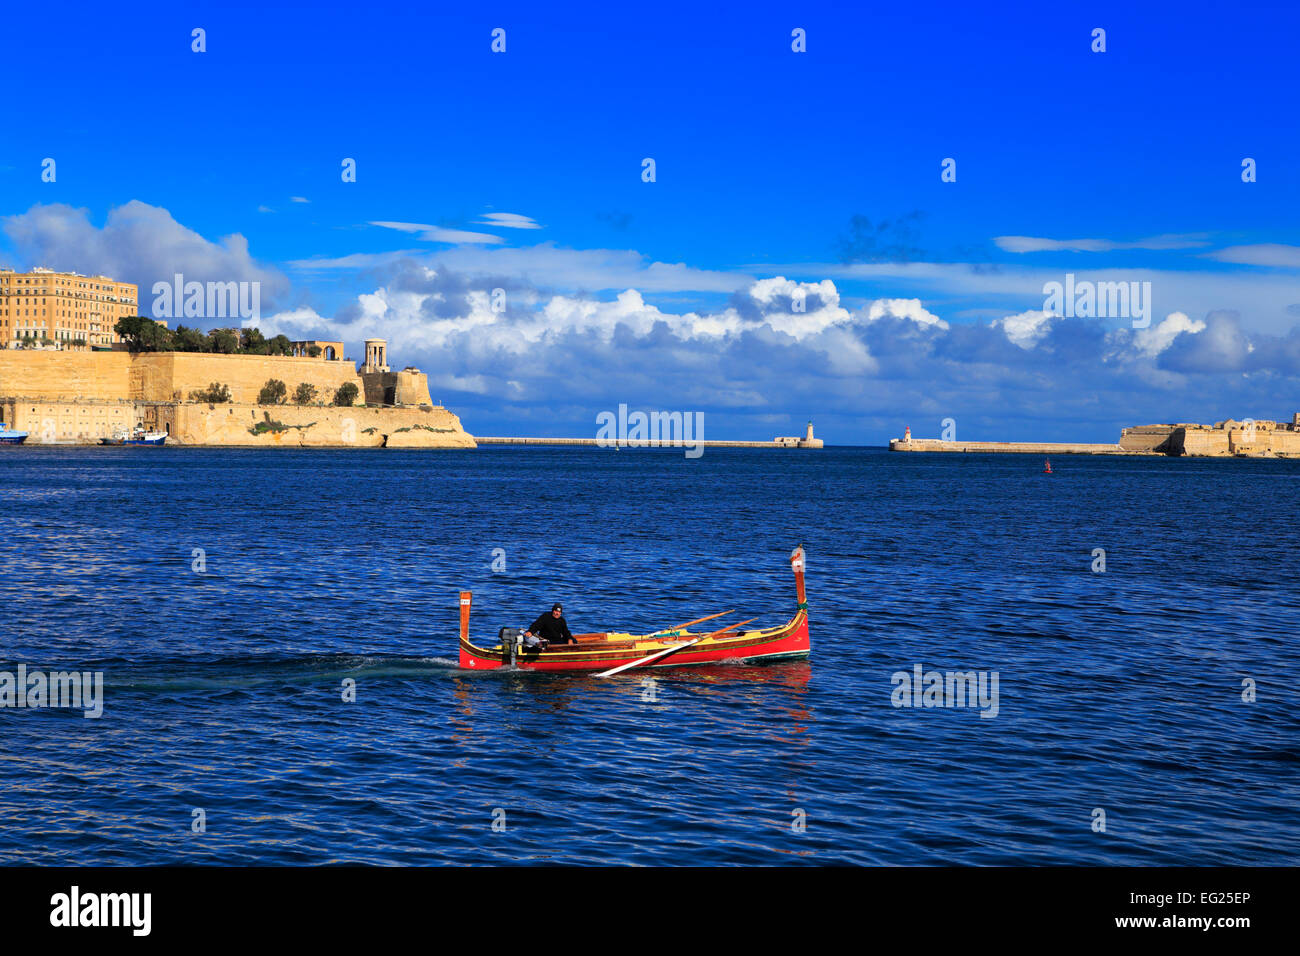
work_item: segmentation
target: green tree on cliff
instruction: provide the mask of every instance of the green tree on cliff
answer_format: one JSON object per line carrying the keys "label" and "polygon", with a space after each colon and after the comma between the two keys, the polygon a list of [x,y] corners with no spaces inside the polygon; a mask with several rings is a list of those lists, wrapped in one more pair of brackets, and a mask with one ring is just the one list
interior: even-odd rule
{"label": "green tree on cliff", "polygon": [[256,328],[244,328],[241,334],[241,350],[247,353],[265,355],[270,353],[270,346],[264,335]]}
{"label": "green tree on cliff", "polygon": [[209,332],[208,337],[210,345],[210,351],[221,354],[233,354],[238,352],[240,343],[238,335],[230,329],[214,329]]}
{"label": "green tree on cliff", "polygon": [[358,386],[352,382],[346,382],[337,390],[334,396],[333,402],[334,406],[348,407],[352,406],[359,393]]}
{"label": "green tree on cliff", "polygon": [[288,356],[292,355],[292,342],[287,336],[280,334],[267,341],[269,354]]}
{"label": "green tree on cliff", "polygon": [[178,325],[173,334],[173,343],[176,351],[189,352],[204,352],[209,350],[210,344],[208,339],[203,332],[195,328]]}
{"label": "green tree on cliff", "polygon": [[231,392],[227,385],[219,383],[211,383],[207,389],[194,390],[190,392],[189,400],[195,402],[204,402],[214,404],[231,402]]}
{"label": "green tree on cliff", "polygon": [[287,396],[287,387],[283,381],[276,379],[269,379],[258,394],[258,405],[271,405],[284,404]]}
{"label": "green tree on cliff", "polygon": [[298,385],[293,397],[294,403],[298,405],[308,405],[315,401],[317,394],[317,388],[309,383],[303,382]]}
{"label": "green tree on cliff", "polygon": [[147,317],[137,315],[118,318],[113,330],[125,339],[129,351],[133,353],[173,350],[172,333],[162,325]]}

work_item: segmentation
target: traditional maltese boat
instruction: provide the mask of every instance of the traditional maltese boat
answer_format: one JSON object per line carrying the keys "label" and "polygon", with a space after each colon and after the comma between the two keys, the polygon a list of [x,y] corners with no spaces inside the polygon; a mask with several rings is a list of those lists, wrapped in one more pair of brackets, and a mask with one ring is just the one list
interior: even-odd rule
{"label": "traditional maltese boat", "polygon": [[468,590],[460,593],[460,627],[459,664],[461,668],[480,670],[507,668],[543,671],[597,671],[596,676],[609,676],[638,667],[668,667],[729,661],[754,663],[803,659],[811,654],[804,577],[804,552],[801,545],[791,555],[798,603],[793,617],[784,623],[768,628],[746,628],[755,618],[714,630],[688,630],[693,626],[737,613],[733,610],[711,615],[648,634],[638,635],[620,632],[574,634],[577,644],[553,645],[543,648],[525,645],[520,628],[500,628],[495,645],[479,646],[470,640],[468,628],[473,596]]}

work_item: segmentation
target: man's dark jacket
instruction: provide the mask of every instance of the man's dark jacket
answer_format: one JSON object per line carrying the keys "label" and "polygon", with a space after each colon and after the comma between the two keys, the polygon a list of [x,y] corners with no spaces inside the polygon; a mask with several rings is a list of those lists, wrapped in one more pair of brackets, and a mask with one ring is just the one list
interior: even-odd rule
{"label": "man's dark jacket", "polygon": [[561,644],[572,642],[573,637],[564,618],[556,618],[548,611],[540,616],[528,629],[532,633],[551,643]]}

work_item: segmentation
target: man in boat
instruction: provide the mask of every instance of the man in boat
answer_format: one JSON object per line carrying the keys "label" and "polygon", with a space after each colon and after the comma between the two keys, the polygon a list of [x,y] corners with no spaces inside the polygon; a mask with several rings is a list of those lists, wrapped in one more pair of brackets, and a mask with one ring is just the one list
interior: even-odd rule
{"label": "man in boat", "polygon": [[557,602],[548,613],[544,613],[535,621],[531,624],[524,634],[525,642],[529,638],[535,636],[539,638],[543,649],[550,644],[560,644],[577,643],[569,629],[565,620],[562,615],[562,605]]}

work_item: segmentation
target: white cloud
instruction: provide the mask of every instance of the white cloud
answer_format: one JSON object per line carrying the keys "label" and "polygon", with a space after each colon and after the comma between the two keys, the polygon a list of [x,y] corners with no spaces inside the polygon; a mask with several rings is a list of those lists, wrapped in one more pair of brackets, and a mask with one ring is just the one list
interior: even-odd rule
{"label": "white cloud", "polygon": [[514,276],[538,286],[567,289],[581,289],[593,292],[619,290],[634,287],[644,292],[731,292],[746,288],[755,278],[745,273],[704,270],[677,263],[653,262],[634,250],[589,249],[581,250],[562,248],[548,242],[528,247],[487,248],[463,246],[432,253],[428,261],[433,266],[472,276]]}
{"label": "white cloud", "polygon": [[487,213],[479,222],[481,224],[504,228],[527,229],[539,229],[543,227],[530,217],[512,213]]}
{"label": "white cloud", "polygon": [[1206,322],[1199,320],[1192,320],[1183,312],[1173,312],[1157,324],[1146,329],[1134,330],[1133,337],[1136,347],[1143,355],[1153,358],[1166,349],[1178,335],[1184,332],[1201,333],[1206,327]]}
{"label": "white cloud", "polygon": [[298,196],[290,197],[290,201],[294,203],[301,203],[306,204],[312,201],[303,197]]}
{"label": "white cloud", "polygon": [[1000,327],[1011,342],[1025,350],[1033,348],[1050,331],[1050,323],[1053,318],[1058,318],[1053,313],[1041,311],[1029,310],[1016,315],[1008,316],[992,323],[996,327]]}
{"label": "white cloud", "polygon": [[255,281],[261,283],[262,306],[272,308],[276,297],[289,292],[288,278],[276,268],[256,261],[250,254],[246,237],[236,233],[213,242],[177,222],[167,210],[135,200],[111,209],[102,228],[90,223],[88,211],[62,204],[35,205],[25,213],[3,218],[3,229],[27,264],[89,274],[98,273],[139,285],[142,311],[147,311],[148,291],[156,281],[171,282],[175,273],[182,273],[187,281]]}
{"label": "white cloud", "polygon": [[287,265],[303,271],[353,269],[367,269],[391,264],[403,258],[423,255],[425,250],[410,249],[379,253],[356,253],[340,257],[291,260]]}
{"label": "white cloud", "polygon": [[[764,322],[775,331],[789,335],[797,340],[803,340],[824,330],[833,324],[851,322],[851,314],[839,305],[839,295],[833,283],[827,279],[816,283],[800,283],[780,276],[756,281],[748,289],[748,295],[763,308]],[[803,311],[795,311],[795,305],[801,292]]]}
{"label": "white cloud", "polygon": [[888,316],[908,319],[922,326],[931,326],[947,330],[949,326],[947,322],[925,309],[919,299],[879,299],[872,302],[867,311],[867,321],[872,322]]}
{"label": "white cloud", "polygon": [[394,221],[372,221],[368,224],[409,233],[416,233],[421,241],[454,244],[468,243],[473,244],[492,244],[503,243],[503,239],[495,235],[477,232],[444,228],[428,224],[411,223]]}
{"label": "white cloud", "polygon": [[[395,364],[415,363],[428,371],[434,391],[463,406],[472,431],[476,414],[512,427],[536,414],[538,422],[585,421],[590,410],[625,401],[659,407],[711,408],[742,416],[789,415],[792,407],[831,408],[853,422],[865,407],[904,418],[954,404],[981,409],[993,424],[990,437],[1005,437],[996,423],[1010,414],[1028,422],[1054,419],[1102,422],[1101,441],[1118,420],[1129,425],[1156,420],[1173,401],[1193,409],[1206,407],[1190,377],[1248,368],[1251,346],[1228,319],[1205,323],[1174,312],[1150,329],[1106,328],[1098,320],[1065,318],[1034,309],[987,321],[951,325],[918,299],[884,298],[851,312],[845,309],[833,281],[801,282],[778,276],[756,280],[715,309],[674,311],[647,302],[640,289],[629,286],[606,298],[587,293],[547,294],[525,285],[508,289],[506,312],[494,312],[487,289],[455,272],[410,264],[392,283],[361,296],[336,321],[306,310],[277,314],[262,324],[266,333],[337,338],[353,344],[368,336],[386,337]],[[902,319],[929,333],[921,336],[887,319]],[[1268,367],[1286,372],[1288,358],[1282,355]],[[802,313],[791,308],[801,292],[807,307]],[[1063,440],[1078,436],[1059,429],[1053,437]]]}
{"label": "white cloud", "polygon": [[[389,339],[392,355],[446,348],[470,332],[458,345],[480,355],[507,353],[523,356],[573,336],[609,348],[621,332],[645,341],[661,326],[680,341],[717,345],[751,332],[824,349],[835,366],[857,370],[873,366],[865,345],[851,335],[853,316],[839,305],[839,296],[832,282],[798,283],[779,277],[755,282],[746,293],[753,309],[740,310],[733,304],[711,314],[667,312],[645,301],[640,291],[629,287],[607,301],[579,295],[539,296],[531,292],[510,292],[510,314],[493,312],[488,290],[468,289],[444,275],[447,291],[405,291],[384,286],[358,297],[355,310],[342,322],[323,317],[310,308],[278,313],[262,322],[265,334],[329,334],[354,341],[376,335]],[[797,289],[805,291],[806,312],[793,312],[790,299]],[[436,287],[439,277],[435,270],[425,270],[430,285]],[[438,308],[450,301],[460,304],[443,315]]]}
{"label": "white cloud", "polygon": [[1040,237],[1018,236],[999,236],[992,239],[1001,250],[1016,253],[1027,253],[1049,251],[1080,252],[1102,252],[1118,250],[1173,250],[1202,247],[1209,244],[1207,239],[1202,233],[1181,235],[1161,235],[1130,242],[1123,242],[1105,239],[1088,238],[1060,240]]}
{"label": "white cloud", "polygon": [[1300,269],[1300,246],[1280,244],[1256,244],[1234,246],[1203,255],[1218,261],[1239,264],[1296,269]]}
{"label": "white cloud", "polygon": [[1298,301],[1295,275],[1246,269],[1183,270],[1116,268],[1097,269],[1025,267],[1011,264],[988,269],[987,264],[918,262],[906,263],[855,263],[822,262],[769,264],[749,267],[863,282],[885,287],[894,294],[913,294],[925,300],[956,298],[984,299],[985,307],[1000,303],[1013,309],[1044,301],[1043,286],[1048,282],[1063,282],[1067,272],[1073,272],[1077,282],[1151,281],[1153,315],[1178,311],[1195,316],[1226,308],[1238,310],[1255,330],[1286,335],[1296,320],[1286,309]]}
{"label": "white cloud", "polygon": [[[1265,408],[1300,379],[1300,331],[1294,331],[1295,275],[1220,266],[1201,273],[1149,270],[1074,270],[1081,281],[1152,281],[1154,306],[1166,319],[1144,331],[1021,308],[1040,305],[1044,281],[1060,281],[1063,271],[923,262],[814,266],[760,267],[765,278],[651,260],[635,251],[463,245],[447,249],[360,254],[295,262],[303,270],[392,266],[389,277],[330,318],[308,308],[276,310],[266,290],[289,287],[281,272],[252,258],[242,235],[213,242],[176,222],[166,210],[135,201],[110,211],[103,227],[91,225],[86,211],[60,205],[39,206],[0,221],[21,261],[15,264],[101,272],[145,285],[180,270],[189,280],[261,280],[267,334],[344,339],[354,350],[367,335],[386,337],[394,363],[424,366],[438,394],[465,412],[510,428],[519,422],[590,422],[592,410],[627,401],[662,408],[726,409],[739,421],[834,413],[844,429],[899,427],[910,416],[958,406],[989,424],[988,437],[1006,437],[1005,422],[1019,419],[1039,437],[1080,438],[1072,423],[1091,422],[1109,437],[1115,422],[1157,421],[1175,406],[1181,416],[1213,421],[1237,408]],[[836,283],[841,277],[881,285],[881,297],[861,296],[849,310]],[[1287,321],[1279,336],[1260,334],[1227,307],[1255,320]],[[951,322],[959,310],[978,303],[995,321]],[[489,290],[500,285],[508,292],[506,312],[493,311]],[[416,223],[383,223],[398,232],[417,236],[433,227]],[[721,293],[703,308],[695,292]],[[816,282],[785,277],[814,274]]]}

